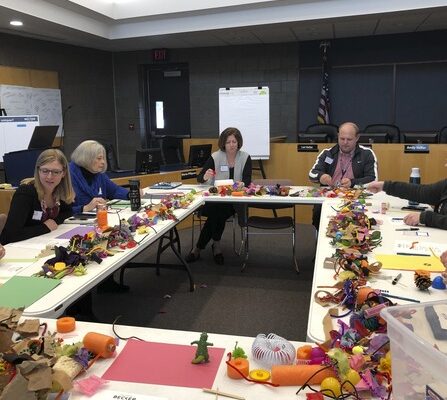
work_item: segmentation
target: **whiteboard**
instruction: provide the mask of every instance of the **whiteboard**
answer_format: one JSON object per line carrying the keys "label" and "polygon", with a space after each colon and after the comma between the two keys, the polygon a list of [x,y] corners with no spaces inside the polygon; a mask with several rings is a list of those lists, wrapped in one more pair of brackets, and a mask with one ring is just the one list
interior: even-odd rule
{"label": "whiteboard", "polygon": [[244,140],[243,150],[250,154],[252,159],[268,159],[270,155],[270,131],[269,108],[269,87],[240,87],[236,88],[219,88],[219,131],[221,132],[228,127],[234,127],[240,130]]}
{"label": "whiteboard", "polygon": [[10,152],[28,149],[29,144],[35,127],[39,125],[39,117],[36,115],[26,115],[22,116],[0,116],[0,162],[3,162],[3,155]]}
{"label": "whiteboard", "polygon": [[60,89],[35,88],[12,85],[0,85],[0,106],[5,109],[8,115],[39,115],[40,125],[59,125],[58,133],[59,137],[62,129],[62,115],[61,96]]}

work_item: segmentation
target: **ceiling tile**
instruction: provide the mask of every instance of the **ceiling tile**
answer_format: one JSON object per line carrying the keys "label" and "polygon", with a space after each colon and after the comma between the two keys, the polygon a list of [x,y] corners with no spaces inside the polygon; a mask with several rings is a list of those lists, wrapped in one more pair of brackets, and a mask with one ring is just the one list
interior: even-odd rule
{"label": "ceiling tile", "polygon": [[376,34],[380,35],[385,34],[389,34],[409,32],[415,32],[421,23],[426,19],[430,12],[418,12],[416,13],[404,13],[389,15],[382,16],[379,21],[379,23],[376,30]]}
{"label": "ceiling tile", "polygon": [[351,19],[334,22],[334,29],[336,38],[341,38],[361,36],[366,36],[373,35],[376,26],[378,22],[377,18],[366,17],[368,18],[357,17]]}

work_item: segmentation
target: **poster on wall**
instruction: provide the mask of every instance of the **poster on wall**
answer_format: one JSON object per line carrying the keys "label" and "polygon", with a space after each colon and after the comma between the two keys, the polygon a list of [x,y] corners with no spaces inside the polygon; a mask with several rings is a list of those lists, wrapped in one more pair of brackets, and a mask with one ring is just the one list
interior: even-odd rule
{"label": "poster on wall", "polygon": [[237,87],[233,88],[219,88],[219,133],[228,127],[234,127],[239,129],[243,137],[243,150],[250,154],[252,159],[269,159],[270,153],[270,130],[269,107],[269,87]]}
{"label": "poster on wall", "polygon": [[60,136],[62,128],[62,115],[61,96],[60,89],[35,88],[13,85],[0,85],[0,107],[6,110],[8,116],[31,115],[39,115],[40,125],[58,125],[59,129],[57,135]]}

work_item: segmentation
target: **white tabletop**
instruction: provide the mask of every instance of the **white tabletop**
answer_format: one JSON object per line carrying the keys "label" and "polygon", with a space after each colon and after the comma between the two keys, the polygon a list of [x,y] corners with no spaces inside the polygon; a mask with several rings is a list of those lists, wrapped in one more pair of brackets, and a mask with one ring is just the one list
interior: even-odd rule
{"label": "white tabletop", "polygon": [[[416,232],[400,231],[394,230],[400,228],[410,228],[401,221],[393,221],[392,218],[403,218],[409,211],[402,211],[400,207],[408,205],[408,201],[387,195],[382,192],[367,200],[373,206],[368,206],[368,215],[384,222],[379,228],[382,235],[382,244],[371,253],[367,254],[369,262],[375,262],[374,254],[396,254],[394,247],[396,240],[444,243],[447,250],[447,232],[444,230],[420,226],[418,232],[427,232],[429,237],[416,236]],[[319,232],[309,312],[307,339],[316,342],[323,342],[325,339],[322,321],[327,312],[329,307],[323,307],[314,300],[315,293],[319,290],[318,286],[329,286],[335,284],[333,269],[323,268],[324,258],[332,256],[335,250],[330,244],[331,238],[326,237],[326,228],[328,224],[329,217],[336,213],[330,206],[338,207],[341,203],[341,199],[327,199],[322,208],[321,220]],[[425,291],[418,290],[414,284],[414,271],[410,271],[382,269],[379,275],[370,276],[369,285],[375,289],[388,290],[390,294],[416,299],[422,302],[441,300],[447,298],[447,291],[432,289]],[[372,213],[372,211],[380,210],[382,202],[389,203],[391,207],[385,214]],[[392,285],[392,280],[398,273],[402,273],[402,277],[396,285]],[[399,304],[409,304],[403,300],[389,299]],[[332,318],[333,327],[336,328],[337,318]],[[440,275],[439,273],[432,273],[431,278]],[[334,293],[336,289],[321,289],[330,291]]]}
{"label": "white tabletop", "polygon": [[[242,380],[235,380],[227,377],[226,354],[234,349],[236,343],[246,351],[250,365],[250,370],[262,367],[251,356],[251,346],[255,338],[208,333],[208,341],[213,343],[214,347],[226,348],[217,373],[213,388],[243,397],[247,400],[255,400],[305,399],[304,393],[296,396],[297,386],[274,387],[260,384],[255,384]],[[216,395],[205,393],[200,389],[183,387],[110,381],[103,389],[130,393],[157,396],[171,400],[214,400]],[[114,327],[121,337],[137,336],[145,340],[155,342],[188,345],[193,341],[199,339],[201,333],[195,332],[157,329],[118,325]],[[76,331],[61,335],[69,343],[81,341],[86,333],[93,331],[114,337],[112,325],[82,322],[76,322]],[[99,359],[81,378],[85,378],[91,375],[102,376],[114,359]],[[91,398],[73,391],[70,400],[86,400]],[[55,332],[55,320],[49,320],[41,319],[41,322],[47,322],[49,331]],[[119,354],[126,343],[121,339],[116,353]],[[196,346],[191,346],[191,359],[194,358]],[[306,343],[290,342],[297,348]],[[219,396],[219,400],[225,398]]]}
{"label": "white tabletop", "polygon": [[[152,228],[149,234],[136,234],[135,239],[140,244],[133,248],[124,250],[111,257],[106,258],[99,264],[92,262],[87,265],[87,274],[82,276],[67,276],[62,279],[60,284],[50,292],[25,309],[24,315],[29,316],[54,318],[60,316],[69,305],[93,288],[106,277],[118,269],[171,229],[179,222],[196,210],[203,202],[199,195],[186,209],[179,209],[174,212],[179,221],[169,220],[161,221]],[[24,241],[6,245],[6,260],[19,256],[28,259],[37,256],[42,248],[48,243],[60,245],[68,245],[68,239],[56,239],[62,234],[78,226],[70,224],[61,224],[55,231]],[[47,257],[41,258],[34,262],[29,262],[16,274],[20,276],[30,276],[41,271],[45,259],[54,257],[54,255]],[[108,214],[109,224],[112,226],[119,223],[119,218],[127,218],[134,213],[129,209],[119,210],[119,215],[113,212]],[[6,263],[10,269],[19,263]]]}

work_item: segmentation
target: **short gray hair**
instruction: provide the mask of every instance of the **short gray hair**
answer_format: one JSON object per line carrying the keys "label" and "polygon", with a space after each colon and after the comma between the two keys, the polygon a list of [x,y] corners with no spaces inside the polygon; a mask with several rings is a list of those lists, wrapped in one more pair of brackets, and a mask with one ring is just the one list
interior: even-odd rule
{"label": "short gray hair", "polygon": [[79,166],[91,171],[92,164],[98,155],[102,154],[104,158],[104,169],[100,172],[105,172],[107,169],[107,163],[106,152],[104,146],[98,142],[94,140],[87,140],[78,145],[71,155],[71,161],[72,161]]}

